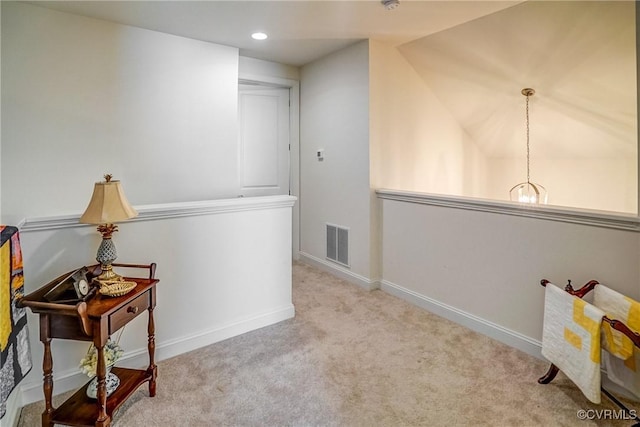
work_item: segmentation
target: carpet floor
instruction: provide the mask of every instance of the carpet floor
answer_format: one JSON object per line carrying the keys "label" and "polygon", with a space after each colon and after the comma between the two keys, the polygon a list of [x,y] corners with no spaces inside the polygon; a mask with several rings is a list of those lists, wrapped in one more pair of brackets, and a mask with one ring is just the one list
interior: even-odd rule
{"label": "carpet floor", "polygon": [[[296,313],[295,318],[211,345],[158,363],[159,374],[156,397],[150,398],[144,385],[121,407],[114,419],[114,426],[444,426],[629,426],[634,422],[619,419],[617,409],[604,396],[602,405],[592,405],[562,373],[549,385],[539,385],[536,380],[547,371],[547,363],[437,316],[381,291],[368,292],[308,265],[295,263],[293,269],[293,296]],[[37,402],[23,408],[19,427],[39,426],[44,403]],[[589,419],[583,421],[578,415],[581,410],[587,411]],[[55,397],[56,402],[63,401],[70,393]]]}

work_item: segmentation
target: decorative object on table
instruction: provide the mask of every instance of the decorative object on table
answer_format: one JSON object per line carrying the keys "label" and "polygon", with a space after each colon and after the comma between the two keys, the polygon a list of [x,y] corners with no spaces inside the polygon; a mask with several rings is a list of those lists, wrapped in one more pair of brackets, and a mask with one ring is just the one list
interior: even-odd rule
{"label": "decorative object on table", "polygon": [[530,159],[529,116],[529,98],[535,94],[535,90],[531,88],[524,88],[521,92],[526,98],[526,142],[527,178],[526,182],[519,183],[510,189],[510,200],[523,203],[538,204],[547,204],[548,195],[546,189],[541,185],[530,181]]}
{"label": "decorative object on table", "polygon": [[133,290],[136,287],[137,283],[133,281],[117,280],[110,280],[102,281],[98,280],[100,287],[100,293],[103,295],[113,297],[121,296],[126,294]]}
{"label": "decorative object on table", "polygon": [[115,245],[112,240],[112,236],[118,229],[115,223],[136,217],[138,213],[128,202],[119,181],[112,181],[112,175],[108,174],[104,176],[105,181],[95,183],[94,190],[89,204],[86,210],[80,219],[80,223],[94,224],[98,225],[97,229],[102,235],[103,239],[98,249],[96,259],[101,264],[102,272],[96,280],[115,280],[121,276],[113,272],[111,263],[117,258],[117,253]]}
{"label": "decorative object on table", "polygon": [[93,295],[96,290],[91,288],[88,277],[88,271],[87,267],[83,267],[66,276],[54,287],[44,295],[44,300],[61,304],[66,303],[76,303],[80,301],[85,301]]}
{"label": "decorative object on table", "polygon": [[[110,370],[122,355],[123,351],[118,342],[114,341],[109,338],[103,349],[106,368],[106,386],[107,396],[109,396],[116,390],[120,383],[120,379]],[[93,379],[89,384],[86,392],[88,397],[95,399],[97,395],[97,378],[96,374],[97,368],[97,351],[95,346],[91,343],[86,355],[80,362],[80,367],[81,371]]]}
{"label": "decorative object on table", "polygon": [[0,225],[0,353],[1,358],[0,371],[0,419],[5,415],[7,398],[16,385],[25,377],[32,367],[31,355],[29,343],[29,331],[27,325],[26,309],[16,305],[17,300],[23,296],[24,288],[23,265],[18,228],[9,226]]}
{"label": "decorative object on table", "polygon": [[[120,380],[108,367],[105,381],[106,385],[107,398],[117,389],[120,384]],[[97,377],[94,377],[87,387],[86,393],[89,398],[93,399],[97,399]]]}

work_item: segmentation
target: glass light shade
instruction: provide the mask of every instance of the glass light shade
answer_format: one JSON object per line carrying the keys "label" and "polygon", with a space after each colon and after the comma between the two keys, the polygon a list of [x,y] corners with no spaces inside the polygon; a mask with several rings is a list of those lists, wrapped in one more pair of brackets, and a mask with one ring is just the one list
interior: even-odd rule
{"label": "glass light shade", "polygon": [[529,182],[523,182],[513,187],[510,191],[510,200],[522,203],[535,204],[547,204],[548,197],[546,189],[542,185]]}

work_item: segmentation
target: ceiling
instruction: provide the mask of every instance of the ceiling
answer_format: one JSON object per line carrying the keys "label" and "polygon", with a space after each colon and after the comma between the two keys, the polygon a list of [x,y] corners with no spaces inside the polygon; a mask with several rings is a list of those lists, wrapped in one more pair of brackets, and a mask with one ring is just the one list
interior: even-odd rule
{"label": "ceiling", "polygon": [[[370,38],[390,43],[398,47],[425,82],[488,157],[524,156],[524,97],[519,93],[523,87],[533,87],[537,92],[531,99],[531,126],[532,156],[611,158],[637,155],[635,11],[634,1],[421,1],[402,0],[398,9],[387,11],[378,0],[340,1],[33,1],[29,3],[57,10],[240,48],[241,55],[297,66],[303,65],[357,41]],[[270,34],[266,41],[253,41],[249,35],[257,30]]]}
{"label": "ceiling", "polygon": [[[28,3],[62,11],[239,48],[241,55],[297,66],[305,64],[362,39],[374,38],[396,44],[404,43],[480,17],[519,3],[519,1],[417,1],[403,0],[397,9],[388,12],[379,0],[341,1],[305,1],[294,0],[290,1],[32,1]],[[251,40],[250,34],[257,31],[266,32],[270,37],[264,41]]]}

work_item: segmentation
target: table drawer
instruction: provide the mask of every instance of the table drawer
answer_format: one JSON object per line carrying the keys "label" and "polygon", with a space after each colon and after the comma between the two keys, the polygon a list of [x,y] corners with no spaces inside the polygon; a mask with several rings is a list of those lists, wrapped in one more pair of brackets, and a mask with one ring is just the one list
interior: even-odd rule
{"label": "table drawer", "polygon": [[110,315],[109,316],[109,335],[114,333],[131,320],[149,308],[150,304],[150,292],[148,291],[141,295],[140,295]]}

